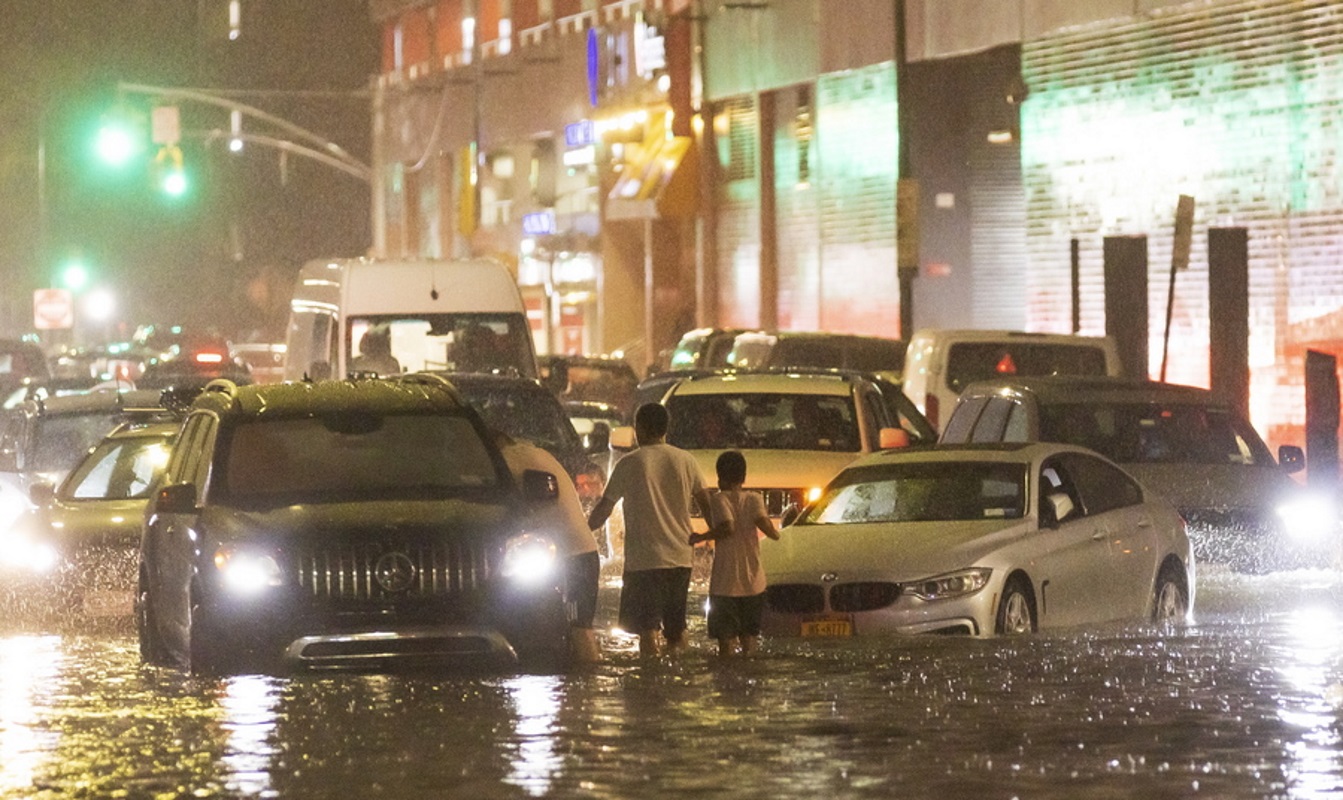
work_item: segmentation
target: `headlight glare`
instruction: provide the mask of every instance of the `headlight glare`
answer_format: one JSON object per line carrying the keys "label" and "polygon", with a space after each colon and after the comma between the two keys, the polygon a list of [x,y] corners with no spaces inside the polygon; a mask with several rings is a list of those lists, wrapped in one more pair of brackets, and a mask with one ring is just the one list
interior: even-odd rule
{"label": "headlight glare", "polygon": [[23,537],[19,537],[0,551],[0,565],[10,569],[39,574],[45,574],[54,569],[60,562],[60,555],[54,546],[44,542],[35,542]]}
{"label": "headlight glare", "polygon": [[1321,493],[1301,491],[1277,505],[1276,512],[1289,538],[1308,543],[1319,543],[1338,532],[1339,522],[1337,510],[1331,498]]}
{"label": "headlight glare", "polygon": [[232,590],[241,594],[255,594],[269,587],[278,586],[282,583],[281,572],[278,562],[269,554],[250,552],[223,547],[216,551],[214,558],[215,566],[221,573],[224,584]]}
{"label": "headlight glare", "polygon": [[991,568],[971,568],[909,583],[904,587],[904,592],[930,602],[960,597],[972,594],[984,588],[987,584],[992,572]]}
{"label": "headlight glare", "polygon": [[508,540],[505,549],[502,567],[502,575],[523,585],[535,585],[544,581],[555,573],[558,565],[558,553],[554,542],[545,536],[525,532]]}

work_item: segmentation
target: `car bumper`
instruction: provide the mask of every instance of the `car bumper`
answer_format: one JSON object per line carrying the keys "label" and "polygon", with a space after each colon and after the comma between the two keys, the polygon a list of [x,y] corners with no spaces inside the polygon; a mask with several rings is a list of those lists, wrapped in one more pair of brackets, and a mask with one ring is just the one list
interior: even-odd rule
{"label": "car bumper", "polygon": [[889,604],[879,608],[852,611],[836,610],[828,605],[825,609],[798,611],[780,610],[768,599],[762,618],[762,633],[772,636],[814,638],[838,638],[876,634],[917,635],[959,635],[975,637],[985,637],[993,634],[996,592],[986,589],[966,597],[928,602],[916,597],[902,594]]}

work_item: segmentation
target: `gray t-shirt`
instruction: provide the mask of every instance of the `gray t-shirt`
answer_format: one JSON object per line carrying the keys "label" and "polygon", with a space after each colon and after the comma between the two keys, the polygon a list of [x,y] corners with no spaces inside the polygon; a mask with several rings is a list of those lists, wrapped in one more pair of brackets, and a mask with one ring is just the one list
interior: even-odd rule
{"label": "gray t-shirt", "polygon": [[695,458],[685,451],[668,444],[640,446],[615,464],[603,496],[613,502],[623,501],[625,532],[624,570],[628,572],[644,570],[692,566],[693,549],[689,542],[691,527],[690,504],[695,493],[703,489],[703,478]]}

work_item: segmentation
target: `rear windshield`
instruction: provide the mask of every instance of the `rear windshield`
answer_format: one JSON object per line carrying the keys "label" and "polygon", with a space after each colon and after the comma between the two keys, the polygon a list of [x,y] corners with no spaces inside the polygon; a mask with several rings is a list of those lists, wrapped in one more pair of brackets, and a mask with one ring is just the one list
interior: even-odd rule
{"label": "rear windshield", "polygon": [[26,466],[32,471],[62,473],[68,472],[97,444],[118,425],[122,417],[120,410],[110,410],[91,414],[55,415],[40,419],[36,426],[32,462]]}
{"label": "rear windshield", "polygon": [[1274,463],[1270,452],[1250,425],[1227,410],[1192,404],[1100,404],[1043,406],[1040,410],[1041,439],[1086,446],[1119,463],[1180,463],[1265,465]]}
{"label": "rear windshield", "polygon": [[227,501],[242,505],[284,502],[384,499],[432,499],[446,497],[497,485],[501,479],[488,447],[465,415],[378,415],[356,412],[309,418],[283,418],[245,422],[234,427],[221,462],[222,474],[212,479]]}
{"label": "rear windshield", "polygon": [[687,449],[722,449],[727,448],[812,450],[857,452],[862,445],[852,397],[844,395],[748,393],[744,394],[672,395],[668,402],[671,420],[668,443]]}
{"label": "rear windshield", "polygon": [[[507,372],[535,378],[537,370],[530,329],[522,313],[447,313],[431,314],[378,315],[349,318],[346,332],[351,371],[369,371],[386,374],[429,370],[467,372]],[[365,368],[364,361],[372,362]]]}
{"label": "rear windshield", "polygon": [[1106,354],[1102,348],[1095,345],[1024,342],[971,342],[955,344],[949,348],[947,368],[947,386],[958,393],[969,383],[1005,376],[1037,376],[1060,375],[1099,376],[1107,374]]}

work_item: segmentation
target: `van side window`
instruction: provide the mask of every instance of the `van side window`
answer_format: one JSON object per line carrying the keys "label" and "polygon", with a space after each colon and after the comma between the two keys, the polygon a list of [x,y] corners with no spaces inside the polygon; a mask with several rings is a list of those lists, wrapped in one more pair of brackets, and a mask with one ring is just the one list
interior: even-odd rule
{"label": "van side window", "polygon": [[1012,405],[1011,401],[1000,397],[992,397],[980,415],[971,437],[971,442],[978,443],[993,443],[1001,441],[1003,434]]}
{"label": "van side window", "polygon": [[952,443],[962,443],[970,441],[970,435],[978,418],[988,402],[989,397],[972,397],[957,404],[941,435],[941,441]]}

